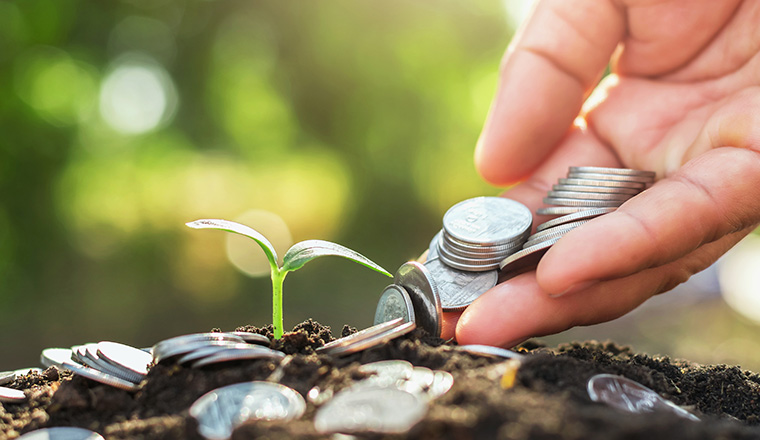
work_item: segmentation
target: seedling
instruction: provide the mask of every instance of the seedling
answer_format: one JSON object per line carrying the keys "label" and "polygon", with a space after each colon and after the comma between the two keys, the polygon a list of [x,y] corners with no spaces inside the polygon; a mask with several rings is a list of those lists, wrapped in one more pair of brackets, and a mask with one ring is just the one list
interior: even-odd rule
{"label": "seedling", "polygon": [[332,242],[320,240],[307,240],[295,244],[284,254],[282,266],[278,266],[278,258],[275,250],[271,243],[261,234],[252,228],[235,222],[218,219],[202,219],[185,224],[190,227],[197,229],[217,229],[242,235],[251,238],[262,248],[270,264],[273,295],[273,320],[274,336],[277,340],[283,335],[282,288],[285,277],[289,272],[299,269],[308,262],[318,257],[327,256],[338,256],[351,260],[392,278],[392,275],[380,266],[362,255],[348,248]]}

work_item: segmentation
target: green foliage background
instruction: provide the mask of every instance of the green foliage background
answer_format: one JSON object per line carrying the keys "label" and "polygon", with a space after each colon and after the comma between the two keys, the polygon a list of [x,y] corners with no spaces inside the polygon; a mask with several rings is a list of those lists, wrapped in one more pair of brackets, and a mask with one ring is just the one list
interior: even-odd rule
{"label": "green foliage background", "polygon": [[[238,219],[252,209],[290,231],[277,249],[281,255],[294,242],[309,239],[332,240],[362,253],[392,272],[427,248],[447,207],[466,198],[499,193],[476,176],[471,155],[496,86],[500,58],[513,32],[514,15],[530,3],[524,0],[389,0],[379,1],[127,0],[104,2],[80,0],[0,0],[0,370],[37,365],[40,349],[109,339],[142,347],[179,334],[271,322],[271,290],[268,276],[250,277],[235,269],[229,239],[221,232],[191,231],[183,223],[200,218]],[[657,314],[650,309],[607,326],[581,329],[550,338],[550,343],[582,338],[613,338],[645,351],[666,353],[704,362],[725,362],[760,368],[757,326],[741,318],[713,296],[693,304],[677,299]],[[344,323],[363,328],[371,323],[378,296],[389,280],[360,266],[337,258],[319,260],[286,279],[284,296],[286,329],[311,316],[339,331]],[[151,74],[158,91],[142,82],[129,83],[117,106],[108,98],[110,81],[128,73]],[[114,111],[132,122],[154,117],[155,128],[130,131],[108,119]],[[147,109],[127,112],[130,103],[147,99],[165,103],[159,119]],[[245,244],[252,254],[262,254],[254,243]]]}
{"label": "green foliage background", "polygon": [[[0,369],[35,363],[41,348],[109,339],[143,346],[180,333],[270,322],[269,277],[252,278],[238,272],[224,255],[224,233],[189,231],[183,223],[201,217],[233,218],[248,209],[264,209],[283,217],[296,241],[313,238],[332,240],[358,250],[391,271],[426,248],[447,206],[467,197],[498,192],[480,181],[472,165],[472,152],[495,86],[499,60],[511,34],[503,4],[495,1],[460,1],[306,2],[133,0],[118,2],[28,0],[0,3],[0,345]],[[377,297],[388,281],[383,277],[339,259],[325,259],[288,278],[285,285],[286,328],[310,316],[339,329],[345,323],[360,327],[371,323]],[[103,81],[126,60],[136,60],[167,73],[177,98],[176,110],[155,129],[141,134],[124,134],[110,127],[101,116],[99,102]]]}

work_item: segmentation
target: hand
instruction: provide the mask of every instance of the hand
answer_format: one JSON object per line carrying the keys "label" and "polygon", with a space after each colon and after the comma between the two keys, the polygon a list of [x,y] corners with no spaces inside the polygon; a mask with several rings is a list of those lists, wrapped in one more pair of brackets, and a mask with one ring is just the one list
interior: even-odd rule
{"label": "hand", "polygon": [[[503,195],[526,204],[535,213],[549,187],[573,165],[620,167],[657,171],[659,182],[618,209],[570,232],[543,257],[536,271],[522,274],[489,290],[463,313],[445,315],[444,338],[456,334],[458,342],[512,346],[527,338],[614,319],[630,311],[651,296],[669,290],[705,268],[756,227],[760,219],[760,22],[760,1],[725,1],[599,0],[574,1],[554,0],[541,2],[508,49],[502,64],[500,86],[476,150],[476,166],[485,179],[500,186],[521,182]],[[612,74],[596,85],[611,58]]]}

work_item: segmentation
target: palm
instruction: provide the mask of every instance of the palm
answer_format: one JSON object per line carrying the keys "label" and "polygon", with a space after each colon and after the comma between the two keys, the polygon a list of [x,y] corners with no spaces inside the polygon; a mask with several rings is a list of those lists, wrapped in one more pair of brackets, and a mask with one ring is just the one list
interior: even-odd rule
{"label": "palm", "polygon": [[[660,182],[616,211],[568,234],[547,253],[536,272],[524,274],[498,286],[475,302],[463,315],[456,330],[459,341],[511,345],[529,336],[557,332],[572,326],[608,320],[626,313],[650,296],[667,290],[710,264],[760,222],[760,102],[760,33],[756,25],[760,12],[760,2],[725,1],[659,2],[630,0],[622,11],[616,4],[596,1],[589,4],[559,1],[542,3],[504,61],[499,92],[478,146],[477,159],[479,170],[489,180],[500,185],[526,179],[506,194],[534,209],[542,205],[544,191],[572,165],[623,166],[657,171]],[[613,63],[613,74],[603,80],[580,111],[582,104],[619,42],[624,46]],[[567,128],[579,112],[585,118],[587,129]],[[556,299],[545,295],[569,293]]]}

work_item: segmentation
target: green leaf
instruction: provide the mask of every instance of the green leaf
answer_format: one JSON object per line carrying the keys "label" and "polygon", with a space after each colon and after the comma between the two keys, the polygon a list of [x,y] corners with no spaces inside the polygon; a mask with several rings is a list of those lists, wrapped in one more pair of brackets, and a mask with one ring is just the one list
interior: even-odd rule
{"label": "green leaf", "polygon": [[324,256],[339,256],[351,260],[392,278],[392,275],[379,265],[355,251],[335,243],[321,240],[307,240],[295,244],[287,251],[283,259],[283,264],[282,271],[284,272],[297,270],[313,259]]}
{"label": "green leaf", "polygon": [[242,235],[250,238],[257,242],[265,253],[270,264],[273,268],[277,268],[277,254],[272,244],[261,234],[255,230],[247,226],[231,221],[219,219],[201,219],[192,222],[186,223],[187,226],[196,229],[217,229]]}

